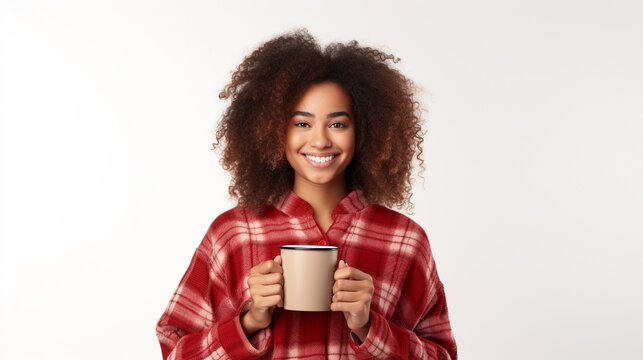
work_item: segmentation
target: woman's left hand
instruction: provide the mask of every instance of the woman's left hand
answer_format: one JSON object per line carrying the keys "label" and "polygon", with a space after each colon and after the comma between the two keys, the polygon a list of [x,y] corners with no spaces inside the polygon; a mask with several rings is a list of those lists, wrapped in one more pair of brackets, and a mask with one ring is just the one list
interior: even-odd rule
{"label": "woman's left hand", "polygon": [[369,317],[371,300],[374,292],[374,287],[372,277],[368,274],[357,269],[349,266],[341,259],[338,268],[334,274],[335,282],[333,288],[333,294],[331,306],[332,311],[343,311],[348,326],[357,337],[363,342],[367,335],[370,328],[370,321]]}

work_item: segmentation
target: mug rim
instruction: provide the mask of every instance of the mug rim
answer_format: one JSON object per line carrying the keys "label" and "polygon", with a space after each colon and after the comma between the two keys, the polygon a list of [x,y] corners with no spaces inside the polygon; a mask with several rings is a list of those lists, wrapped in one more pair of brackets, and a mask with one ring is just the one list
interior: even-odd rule
{"label": "mug rim", "polygon": [[335,246],[319,245],[283,245],[279,247],[281,248],[279,249],[293,250],[298,250],[319,251],[337,251],[339,247]]}

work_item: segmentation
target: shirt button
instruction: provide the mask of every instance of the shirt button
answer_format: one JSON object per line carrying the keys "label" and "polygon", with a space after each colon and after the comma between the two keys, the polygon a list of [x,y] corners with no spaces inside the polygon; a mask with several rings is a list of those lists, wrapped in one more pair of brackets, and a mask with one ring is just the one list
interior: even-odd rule
{"label": "shirt button", "polygon": [[319,241],[318,244],[319,245],[327,245],[326,241],[322,240],[323,241]]}

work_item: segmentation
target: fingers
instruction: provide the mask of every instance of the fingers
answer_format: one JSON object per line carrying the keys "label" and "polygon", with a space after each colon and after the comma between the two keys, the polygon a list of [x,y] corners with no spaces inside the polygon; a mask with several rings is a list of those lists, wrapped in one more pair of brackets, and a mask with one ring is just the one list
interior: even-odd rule
{"label": "fingers", "polygon": [[276,306],[282,301],[283,297],[282,293],[271,294],[273,295],[264,296],[260,295],[256,295],[252,296],[252,306],[259,309],[265,309]]}
{"label": "fingers", "polygon": [[277,256],[274,260],[268,260],[261,263],[252,268],[250,274],[253,275],[260,275],[274,273],[284,273],[281,264],[281,257]]}
{"label": "fingers", "polygon": [[336,281],[333,287],[333,294],[331,306],[331,311],[340,311],[353,313],[362,312],[368,312],[374,291],[374,287],[372,282],[367,280],[355,280],[341,279]]}
{"label": "fingers", "polygon": [[281,256],[277,256],[272,260],[267,260],[253,267],[250,272],[247,282],[252,301],[251,307],[261,311],[266,311],[275,306],[283,306],[283,270],[281,266],[282,261]]}
{"label": "fingers", "polygon": [[364,272],[350,266],[341,259],[338,269],[334,272],[334,279],[337,280],[342,279],[365,280],[372,282],[372,279],[370,275]]}
{"label": "fingers", "polygon": [[363,318],[367,319],[369,310],[369,304],[365,304],[364,302],[358,301],[356,302],[335,302],[331,303],[331,311],[339,311],[352,314],[364,314]]}
{"label": "fingers", "polygon": [[253,297],[252,304],[251,306],[262,311],[266,311],[271,309],[269,308],[276,306],[282,302],[282,295],[272,295],[270,296],[263,296]]}
{"label": "fingers", "polygon": [[368,302],[371,298],[367,293],[361,292],[355,292],[341,291],[334,294],[332,298],[332,302],[358,302],[360,301],[364,303]]}
{"label": "fingers", "polygon": [[283,285],[283,274],[279,273],[271,273],[264,275],[253,275],[248,278],[248,283],[249,287],[257,285],[266,285],[279,284]]}
{"label": "fingers", "polygon": [[369,290],[373,288],[372,284],[366,280],[356,280],[344,279],[336,280],[333,286],[333,293],[336,293],[340,291],[362,291],[369,292]]}
{"label": "fingers", "polygon": [[258,307],[262,302],[258,299],[262,298],[274,296],[276,295],[279,296],[279,301],[271,306],[278,304],[280,304],[283,297],[283,287],[282,283],[277,283],[273,284],[269,284],[265,285],[257,284],[249,286],[249,291],[251,296],[253,300]]}
{"label": "fingers", "polygon": [[281,284],[274,284],[270,285],[263,285],[255,286],[250,289],[250,294],[253,296],[263,296],[280,295],[282,294],[282,290],[283,288]]}
{"label": "fingers", "polygon": [[368,274],[358,269],[351,267],[341,259],[334,274],[335,282],[333,288],[333,295],[330,309],[333,311],[343,312],[348,326],[351,330],[362,329],[369,321],[370,306],[374,292],[374,286],[372,277]]}
{"label": "fingers", "polygon": [[362,292],[371,295],[374,293],[374,287],[372,278],[370,275],[359,270],[351,267],[342,260],[340,260],[339,268],[335,273],[335,282],[333,288],[333,294],[343,291],[350,292]]}

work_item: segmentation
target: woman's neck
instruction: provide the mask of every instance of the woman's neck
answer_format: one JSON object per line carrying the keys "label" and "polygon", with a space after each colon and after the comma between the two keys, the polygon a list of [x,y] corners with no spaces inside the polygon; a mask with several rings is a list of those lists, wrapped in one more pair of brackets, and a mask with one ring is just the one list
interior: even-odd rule
{"label": "woman's neck", "polygon": [[338,181],[328,184],[316,184],[305,181],[297,181],[296,178],[293,189],[296,195],[310,204],[313,209],[315,218],[317,222],[325,233],[332,223],[331,215],[333,210],[337,205],[347,194],[347,190],[344,179],[338,179]]}

